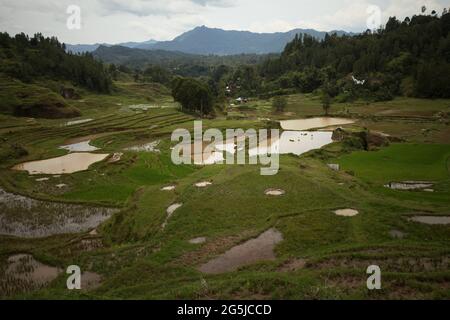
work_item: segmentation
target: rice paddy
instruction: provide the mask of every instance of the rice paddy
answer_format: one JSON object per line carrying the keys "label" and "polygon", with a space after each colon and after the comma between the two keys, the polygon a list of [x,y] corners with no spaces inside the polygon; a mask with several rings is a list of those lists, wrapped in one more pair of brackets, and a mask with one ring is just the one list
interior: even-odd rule
{"label": "rice paddy", "polygon": [[[276,176],[261,176],[259,165],[174,165],[171,160],[171,132],[179,127],[192,130],[194,117],[180,112],[168,96],[155,96],[156,102],[148,102],[142,92],[130,84],[119,84],[124,91],[108,97],[89,95],[74,103],[83,113],[83,119],[93,119],[66,125],[68,121],[13,118],[4,115],[0,119],[1,152],[0,179],[2,191],[0,222],[0,271],[8,270],[10,256],[26,254],[47,267],[62,270],[75,263],[88,275],[89,283],[83,293],[67,290],[65,274],[60,274],[37,286],[23,283],[15,277],[0,277],[1,288],[0,298],[16,298],[211,299],[257,298],[278,299],[403,299],[408,298],[449,299],[450,230],[446,220],[450,212],[449,137],[447,124],[434,121],[435,112],[446,110],[448,101],[436,101],[424,107],[422,100],[400,99],[389,103],[338,105],[332,107],[333,116],[352,118],[344,127],[348,132],[381,131],[398,141],[374,151],[366,151],[351,139],[328,143],[300,155],[280,154],[280,170]],[[256,101],[237,118],[229,115],[203,121],[204,128],[265,128],[269,119],[277,121],[322,115],[322,108],[313,96],[293,94],[288,100],[287,115],[273,112],[269,100]],[[31,172],[10,170],[18,164],[67,156],[72,150],[58,147],[85,142],[96,149],[88,153],[110,156],[78,172]],[[383,273],[383,290],[375,292],[366,289],[367,265],[379,265]],[[388,188],[384,185],[414,181],[426,182],[433,191]],[[28,153],[19,155],[11,150],[11,146],[22,146]],[[133,105],[172,106],[168,108],[128,108]],[[439,219],[432,224],[425,223],[424,216]],[[343,209],[358,210],[342,212],[345,217],[337,215]],[[207,290],[200,280],[208,281]]]}

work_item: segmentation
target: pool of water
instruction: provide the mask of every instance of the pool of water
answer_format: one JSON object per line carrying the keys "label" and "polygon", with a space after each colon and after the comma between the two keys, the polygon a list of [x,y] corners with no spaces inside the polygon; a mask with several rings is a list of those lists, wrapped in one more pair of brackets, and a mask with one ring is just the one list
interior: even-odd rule
{"label": "pool of water", "polygon": [[269,229],[258,237],[236,246],[232,248],[220,256],[199,267],[200,271],[207,274],[217,274],[235,271],[240,267],[253,264],[260,261],[274,260],[276,257],[274,251],[275,246],[283,240],[282,234],[277,229]]}
{"label": "pool of water", "polygon": [[[260,143],[259,147],[248,149],[248,156],[253,157],[270,153],[273,154],[293,154],[298,156],[313,150],[319,149],[333,142],[332,137],[332,132],[320,131],[284,131],[278,139],[273,139]],[[195,158],[194,159],[194,163],[198,165],[210,165],[226,161],[226,153],[235,154],[239,151],[235,143],[226,142],[228,143],[216,145],[214,151],[209,154],[203,153],[203,162]]]}
{"label": "pool of water", "polygon": [[21,171],[28,171],[30,175],[45,174],[53,175],[64,174],[69,174],[86,170],[93,164],[102,161],[107,158],[110,154],[81,153],[71,153],[67,155],[55,158],[44,160],[27,162],[15,166],[11,169]]}
{"label": "pool of water", "polygon": [[358,211],[354,209],[342,209],[334,211],[335,214],[339,216],[348,217],[353,217],[359,214],[359,211]]}
{"label": "pool of water", "polygon": [[264,146],[264,143],[257,148],[249,149],[249,155],[253,156],[270,153],[274,154],[288,154],[301,155],[310,151],[313,150],[319,149],[333,142],[332,137],[332,132],[320,132],[298,131],[284,131],[278,140],[269,140]]}
{"label": "pool of water", "polygon": [[166,227],[170,218],[171,218],[175,211],[181,207],[182,207],[183,204],[181,203],[175,203],[168,207],[166,211],[167,215],[165,220],[162,226],[163,231]]}
{"label": "pool of water", "polygon": [[93,119],[82,119],[80,120],[70,121],[65,124],[66,126],[70,126],[82,124],[87,123],[93,121]]}
{"label": "pool of water", "polygon": [[433,225],[449,225],[450,223],[450,216],[415,216],[409,219],[412,221],[426,224]]}
{"label": "pool of water", "polygon": [[280,121],[280,124],[283,130],[300,131],[322,128],[339,125],[351,124],[355,122],[354,120],[342,118],[324,117],[318,117],[314,118],[304,119],[288,120]]}
{"label": "pool of water", "polygon": [[90,145],[91,140],[86,140],[88,141],[84,141],[76,143],[65,145],[64,145],[58,148],[61,149],[66,150],[70,152],[90,152],[100,150],[97,147]]}
{"label": "pool of water", "polygon": [[154,152],[158,153],[161,151],[158,149],[157,148],[161,141],[159,140],[148,143],[131,147],[125,149],[125,151],[142,152]]}
{"label": "pool of water", "polygon": [[32,255],[26,254],[17,254],[9,257],[6,262],[6,269],[4,274],[0,275],[0,286],[3,290],[0,293],[0,297],[3,296],[3,297],[19,293],[20,292],[25,292],[35,290],[44,287],[57,278],[62,271],[58,268],[43,264],[37,260]]}
{"label": "pool of water", "polygon": [[93,229],[111,217],[118,209],[99,207],[95,207],[38,200],[23,196],[10,193],[0,188],[0,234],[25,238],[40,238],[60,234],[85,232]]}

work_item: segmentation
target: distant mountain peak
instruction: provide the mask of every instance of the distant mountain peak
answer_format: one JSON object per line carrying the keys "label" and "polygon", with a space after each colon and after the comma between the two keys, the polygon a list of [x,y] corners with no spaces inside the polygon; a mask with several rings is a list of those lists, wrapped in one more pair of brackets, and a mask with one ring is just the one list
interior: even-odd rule
{"label": "distant mountain peak", "polygon": [[[134,42],[130,42],[119,44],[119,46],[149,50],[156,50],[175,51],[192,54],[207,55],[263,54],[282,52],[288,42],[292,41],[296,34],[303,33],[308,34],[320,40],[324,38],[327,32],[318,31],[311,29],[295,29],[287,32],[267,33],[256,33],[248,31],[226,30],[215,28],[211,28],[205,25],[201,25],[194,28],[180,35],[171,41],[165,41],[159,42],[152,40],[140,43]],[[85,45],[75,46],[68,46],[68,50],[77,51],[75,49],[95,51],[99,46],[98,44],[90,47]],[[346,34],[353,35],[343,31],[333,31],[327,33]]]}

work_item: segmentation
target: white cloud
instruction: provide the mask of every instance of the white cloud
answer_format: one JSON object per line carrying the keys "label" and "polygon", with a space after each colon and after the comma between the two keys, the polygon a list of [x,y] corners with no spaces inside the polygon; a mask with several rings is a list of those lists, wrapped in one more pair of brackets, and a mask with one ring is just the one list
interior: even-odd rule
{"label": "white cloud", "polygon": [[[88,43],[103,42],[114,43],[130,41],[141,41],[153,38],[157,40],[169,40],[192,28],[203,24],[213,27],[260,32],[268,32],[287,31],[298,27],[311,28],[327,31],[333,29],[343,29],[351,31],[363,31],[366,27],[367,14],[366,9],[369,4],[379,5],[382,10],[384,23],[389,16],[395,15],[400,19],[418,12],[423,4],[440,12],[445,4],[449,3],[445,0],[337,0],[333,1],[325,0],[199,0],[19,0],[0,0],[0,30],[13,34],[23,32],[30,34],[41,32],[47,35],[54,35],[67,43]],[[66,7],[72,4],[79,5],[82,11],[82,29],[78,31],[71,31],[66,28]]]}
{"label": "white cloud", "polygon": [[367,20],[369,16],[367,12],[367,8],[372,5],[376,5],[380,7],[381,11],[381,20],[382,24],[386,24],[388,17],[395,16],[402,21],[407,16],[411,16],[420,12],[422,5],[426,5],[430,10],[434,9],[441,13],[445,5],[439,1],[433,0],[406,0],[384,1],[369,1],[365,0],[359,1],[353,1],[347,0],[342,3],[342,8],[332,13],[318,16],[309,19],[305,19],[298,22],[299,27],[307,27],[325,31],[341,29],[345,30],[360,31],[367,29]]}

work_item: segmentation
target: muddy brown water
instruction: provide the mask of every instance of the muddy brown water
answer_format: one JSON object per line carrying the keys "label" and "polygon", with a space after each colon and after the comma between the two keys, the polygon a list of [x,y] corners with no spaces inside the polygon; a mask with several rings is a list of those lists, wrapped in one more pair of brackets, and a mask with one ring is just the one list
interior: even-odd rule
{"label": "muddy brown water", "polygon": [[285,194],[285,191],[281,189],[269,189],[265,191],[265,194],[271,196],[281,196]]}
{"label": "muddy brown water", "polygon": [[205,243],[207,239],[205,238],[207,237],[200,237],[196,238],[189,240],[189,243],[192,244],[201,244]]}
{"label": "muddy brown water", "polygon": [[314,129],[340,125],[352,124],[356,121],[349,119],[342,118],[322,117],[315,117],[317,118],[301,119],[280,121],[280,124],[283,130],[287,130],[298,131]]}
{"label": "muddy brown water", "polygon": [[435,184],[433,182],[425,181],[403,181],[401,182],[389,182],[391,183],[385,185],[386,188],[389,188],[393,190],[417,190],[426,189],[423,191],[426,191],[431,192],[428,190],[432,190],[433,189],[429,189]]}
{"label": "muddy brown water", "polygon": [[183,204],[181,203],[175,203],[168,207],[166,211],[167,213],[166,219],[162,225],[162,227],[163,231],[166,227],[170,218],[171,218],[175,211],[181,207],[182,207]]}
{"label": "muddy brown water", "polygon": [[43,288],[58,277],[62,270],[58,268],[46,265],[36,260],[32,255],[26,254],[16,254],[8,258],[6,262],[6,269],[0,276],[0,296],[7,296],[11,295]]}
{"label": "muddy brown water", "polygon": [[84,232],[93,229],[111,217],[119,209],[98,207],[91,207],[80,205],[52,202],[32,199],[24,196],[9,193],[0,188],[0,234],[25,238],[39,238],[59,234]]}
{"label": "muddy brown water", "polygon": [[[239,151],[243,151],[247,153],[249,157],[254,157],[269,154],[293,154],[299,156],[313,150],[316,150],[333,143],[332,132],[322,131],[283,131],[278,139],[269,139],[259,142],[259,144],[246,150],[243,148],[238,149],[238,145],[234,142],[227,141],[224,143],[214,145],[213,152],[193,153],[192,156],[194,164],[199,165],[211,165],[219,163],[223,163],[226,159],[226,153],[235,154]],[[209,143],[204,143],[203,148],[209,147]]]}
{"label": "muddy brown water", "polygon": [[415,222],[432,225],[449,225],[450,223],[450,216],[415,216],[410,218],[410,220]]}
{"label": "muddy brown water", "polygon": [[205,188],[213,184],[211,183],[213,182],[208,181],[205,181],[201,182],[197,183],[196,182],[195,187],[200,188]]}
{"label": "muddy brown water", "polygon": [[359,214],[359,211],[358,211],[354,209],[338,209],[340,210],[336,210],[335,213],[336,215],[346,217],[353,217]]}
{"label": "muddy brown water", "polygon": [[131,147],[125,149],[125,151],[142,152],[152,152],[159,153],[160,151],[161,150],[157,149],[158,145],[162,142],[159,140],[148,143]]}
{"label": "muddy brown water", "polygon": [[267,261],[276,259],[274,251],[275,246],[283,240],[282,234],[277,230],[272,228],[263,233],[258,237],[232,248],[220,256],[199,267],[199,271],[208,274],[217,274],[235,271],[241,267],[253,264],[262,261]]}
{"label": "muddy brown water", "polygon": [[55,158],[44,160],[27,162],[15,166],[11,169],[21,171],[28,171],[30,175],[47,174],[51,175],[64,174],[69,174],[86,170],[93,164],[102,161],[110,155],[108,154],[80,153],[71,153],[67,155]]}
{"label": "muddy brown water", "polygon": [[67,126],[77,125],[87,123],[93,121],[93,119],[79,119],[81,120],[70,121],[65,124]]}
{"label": "muddy brown water", "polygon": [[90,142],[92,141],[89,140],[85,141],[66,145],[64,145],[58,148],[61,149],[66,150],[70,152],[90,152],[99,150],[100,149],[96,147],[91,145]]}
{"label": "muddy brown water", "polygon": [[329,144],[333,143],[332,132],[323,132],[315,131],[317,132],[301,131],[284,131],[278,139],[271,139],[259,144],[258,147],[253,148],[248,151],[249,156],[252,157],[268,154],[293,154],[299,156],[310,151],[319,149]]}

